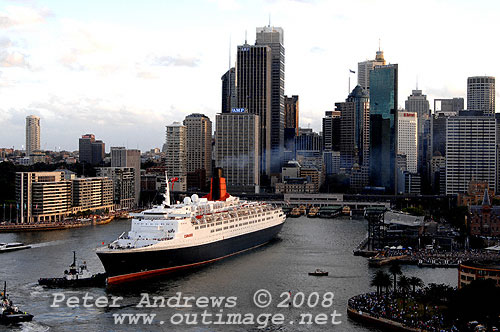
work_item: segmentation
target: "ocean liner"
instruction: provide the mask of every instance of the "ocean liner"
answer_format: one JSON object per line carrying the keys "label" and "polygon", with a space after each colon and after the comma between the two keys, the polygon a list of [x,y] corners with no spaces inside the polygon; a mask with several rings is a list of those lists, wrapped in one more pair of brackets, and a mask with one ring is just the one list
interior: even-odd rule
{"label": "ocean liner", "polygon": [[166,185],[165,199],[163,203],[133,216],[131,229],[127,234],[123,233],[114,241],[105,247],[100,248],[96,251],[106,271],[108,284],[116,284],[202,265],[222,259],[265,244],[275,237],[280,231],[286,218],[281,208],[267,203],[243,201],[226,193],[226,181],[222,176],[222,169],[217,169],[211,181],[211,189],[208,195],[201,198],[196,194],[185,198],[183,202],[171,205],[170,200],[169,184]]}

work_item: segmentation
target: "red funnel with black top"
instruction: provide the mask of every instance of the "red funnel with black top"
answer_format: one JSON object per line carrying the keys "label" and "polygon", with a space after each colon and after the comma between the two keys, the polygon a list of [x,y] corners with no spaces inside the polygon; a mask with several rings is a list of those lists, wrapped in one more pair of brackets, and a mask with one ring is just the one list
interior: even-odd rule
{"label": "red funnel with black top", "polygon": [[222,168],[215,168],[214,173],[211,180],[210,193],[204,197],[211,201],[224,201],[230,196],[226,189],[226,179],[222,176],[223,172]]}

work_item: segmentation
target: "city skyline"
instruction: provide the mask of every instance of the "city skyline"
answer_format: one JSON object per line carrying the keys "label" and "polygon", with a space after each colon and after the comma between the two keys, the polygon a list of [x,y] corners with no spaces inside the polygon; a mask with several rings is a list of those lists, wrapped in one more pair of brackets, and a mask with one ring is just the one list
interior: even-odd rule
{"label": "city skyline", "polygon": [[[256,5],[252,2],[224,1],[199,1],[193,4],[124,3],[117,6],[117,2],[76,4],[48,1],[43,6],[37,2],[0,1],[0,16],[3,22],[0,28],[0,91],[2,98],[0,105],[0,124],[5,130],[0,135],[0,146],[21,148],[25,141],[24,128],[26,116],[33,114],[41,117],[41,150],[78,150],[78,137],[91,131],[108,145],[146,150],[163,145],[165,126],[192,113],[203,113],[215,121],[215,114],[220,112],[220,78],[229,68],[229,42],[233,67],[236,57],[236,46],[244,44],[246,30],[248,43],[254,44],[256,27],[267,25],[270,14],[272,26],[283,27],[286,52],[285,95],[299,95],[301,102],[300,126],[320,131],[322,115],[347,97],[349,69],[357,70],[357,63],[375,57],[379,41],[387,63],[399,63],[399,107],[416,86],[418,75],[418,88],[432,100],[438,98],[467,97],[467,77],[484,75],[498,77],[500,71],[495,58],[499,48],[487,36],[468,29],[464,22],[473,20],[477,29],[494,30],[500,25],[493,17],[498,4],[492,1],[483,1],[472,4],[462,1],[425,1],[413,9],[415,15],[394,16],[406,5],[395,0],[376,4],[361,0],[350,3],[333,3],[325,1],[263,1]],[[420,24],[422,15],[446,28],[427,27]],[[355,87],[356,77],[351,76],[351,89]],[[415,34],[424,38],[416,43]]]}

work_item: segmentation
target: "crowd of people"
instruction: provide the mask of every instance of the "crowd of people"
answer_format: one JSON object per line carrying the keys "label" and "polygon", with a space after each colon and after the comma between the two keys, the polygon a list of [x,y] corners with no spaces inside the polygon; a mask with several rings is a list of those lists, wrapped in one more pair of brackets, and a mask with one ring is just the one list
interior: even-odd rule
{"label": "crowd of people", "polygon": [[432,250],[424,249],[417,250],[413,249],[387,249],[378,255],[387,258],[392,257],[405,256],[405,258],[400,260],[402,263],[417,264],[454,267],[459,265],[460,263],[471,260],[474,261],[500,261],[500,253],[491,251],[471,249],[467,250],[463,250],[447,251],[431,249]]}
{"label": "crowd of people", "polygon": [[349,300],[349,308],[354,310],[362,314],[368,314],[375,318],[383,318],[400,323],[407,327],[422,330],[429,332],[455,332],[459,330],[453,326],[446,326],[443,314],[439,312],[438,308],[433,306],[426,308],[424,315],[422,307],[419,311],[419,304],[415,301],[413,296],[406,296],[405,304],[395,298],[392,293],[377,295],[377,293],[368,293],[354,297]]}

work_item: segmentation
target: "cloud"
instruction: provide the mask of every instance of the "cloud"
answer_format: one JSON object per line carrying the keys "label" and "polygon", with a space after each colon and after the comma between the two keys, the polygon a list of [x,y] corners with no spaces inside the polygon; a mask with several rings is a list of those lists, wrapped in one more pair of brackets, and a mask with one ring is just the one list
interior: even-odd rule
{"label": "cloud", "polygon": [[13,43],[12,43],[11,39],[5,36],[0,36],[0,47],[3,48],[7,48],[11,46],[12,46]]}
{"label": "cloud", "polygon": [[7,6],[4,11],[0,11],[0,29],[6,29],[17,26],[34,24],[41,23],[45,21],[47,17],[51,16],[52,14],[49,10],[30,7],[14,6]]}
{"label": "cloud", "polygon": [[325,51],[327,50],[318,46],[315,46],[310,49],[311,54],[312,53],[316,53],[319,54],[327,52]]}
{"label": "cloud", "polygon": [[136,75],[138,78],[145,79],[158,79],[159,77],[159,76],[152,72],[148,71],[141,71],[136,74]]}
{"label": "cloud", "polygon": [[28,63],[25,55],[17,51],[11,52],[3,50],[1,51],[0,52],[0,67],[16,67],[29,68],[29,64]]}
{"label": "cloud", "polygon": [[197,67],[199,64],[200,60],[197,58],[192,57],[174,56],[157,56],[152,59],[152,65],[161,66],[175,66],[182,67],[180,66],[191,67]]}

